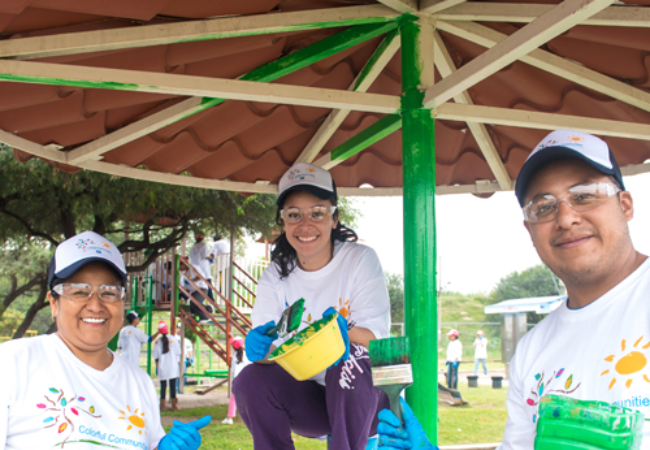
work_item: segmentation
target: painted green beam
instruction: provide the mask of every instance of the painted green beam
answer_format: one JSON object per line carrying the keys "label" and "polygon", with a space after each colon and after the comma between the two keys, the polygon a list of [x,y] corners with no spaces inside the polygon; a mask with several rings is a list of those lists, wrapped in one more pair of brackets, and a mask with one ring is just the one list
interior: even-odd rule
{"label": "painted green beam", "polygon": [[328,170],[372,145],[402,127],[402,120],[400,116],[396,114],[392,114],[384,117],[351,138],[314,163]]}
{"label": "painted green beam", "polygon": [[405,306],[405,326],[410,345],[414,384],[406,391],[406,398],[422,425],[433,445],[438,445],[438,387],[436,263],[435,200],[436,175],[435,170],[435,130],[431,110],[423,107],[424,89],[433,84],[433,26],[427,21],[422,20],[416,23],[408,23],[401,27],[402,62],[403,182],[404,268]]}
{"label": "painted green beam", "polygon": [[[239,79],[247,81],[270,82],[345,50],[396,29],[398,25],[397,21],[378,24],[360,25],[349,28],[279,59],[268,63],[244,75]],[[224,99],[213,99],[205,98],[202,104],[207,108],[217,105],[225,101]]]}
{"label": "painted green beam", "polygon": [[[242,76],[241,80],[270,82],[324,59],[338,52],[345,50],[382,34],[390,32],[398,27],[398,21],[380,24],[361,25],[349,28],[297,51],[261,66]],[[66,157],[69,164],[77,164],[97,157],[111,150],[171,124],[224,102],[223,99],[193,97],[156,113],[141,120],[130,124],[67,153]]]}

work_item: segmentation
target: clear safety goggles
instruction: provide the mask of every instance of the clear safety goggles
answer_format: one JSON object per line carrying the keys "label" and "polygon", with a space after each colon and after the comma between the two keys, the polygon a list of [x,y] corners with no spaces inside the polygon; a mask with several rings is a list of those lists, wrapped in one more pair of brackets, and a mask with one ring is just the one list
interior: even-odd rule
{"label": "clear safety goggles", "polygon": [[285,223],[299,223],[305,215],[313,222],[320,222],[334,214],[337,208],[336,206],[314,206],[305,210],[293,207],[281,210],[280,215]]}
{"label": "clear safety goggles", "polygon": [[107,285],[103,285],[95,288],[85,283],[64,283],[55,286],[52,290],[62,296],[74,302],[81,303],[89,301],[94,293],[97,292],[99,299],[104,303],[115,303],[124,299],[126,290],[123,286]]}

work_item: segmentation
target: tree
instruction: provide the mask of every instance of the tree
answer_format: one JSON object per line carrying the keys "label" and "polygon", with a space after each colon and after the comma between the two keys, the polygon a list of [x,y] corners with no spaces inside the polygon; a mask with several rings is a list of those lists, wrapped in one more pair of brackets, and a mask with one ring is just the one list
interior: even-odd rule
{"label": "tree", "polygon": [[[557,295],[562,293],[562,284],[558,277],[554,274],[544,265],[540,264],[520,272],[514,272],[501,279],[490,296],[494,302],[498,302],[511,299],[537,297]],[[541,317],[535,313],[528,313],[528,319],[529,323],[538,323]]]}
{"label": "tree", "polygon": [[404,323],[404,281],[402,276],[398,274],[393,274],[385,272],[384,273],[390,301],[391,323]]}

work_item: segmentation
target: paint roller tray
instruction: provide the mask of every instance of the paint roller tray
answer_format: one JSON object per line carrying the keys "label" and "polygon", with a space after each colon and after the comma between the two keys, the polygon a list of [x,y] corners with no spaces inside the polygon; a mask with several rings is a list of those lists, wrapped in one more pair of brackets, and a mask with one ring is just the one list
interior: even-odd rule
{"label": "paint roller tray", "polygon": [[339,314],[335,314],[319,320],[299,332],[272,352],[268,359],[275,361],[297,380],[301,381],[311,378],[326,369],[339,359],[345,351],[345,345],[336,319]]}

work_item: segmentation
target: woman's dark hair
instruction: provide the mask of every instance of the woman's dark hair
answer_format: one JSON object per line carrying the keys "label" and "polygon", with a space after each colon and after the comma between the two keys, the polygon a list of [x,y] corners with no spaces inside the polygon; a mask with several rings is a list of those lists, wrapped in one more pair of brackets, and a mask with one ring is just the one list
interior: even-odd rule
{"label": "woman's dark hair", "polygon": [[244,349],[241,347],[235,350],[235,351],[237,363],[241,363],[243,360],[243,355]]}
{"label": "woman's dark hair", "polygon": [[[274,240],[271,255],[271,261],[277,264],[280,270],[281,278],[288,277],[298,264],[298,260],[296,251],[290,244],[283,230],[279,237]],[[358,238],[357,234],[351,229],[346,226],[339,220],[336,227],[332,230],[331,237],[331,242],[333,246],[337,241],[342,242],[356,242]],[[276,223],[282,226],[283,222],[280,214],[285,202],[278,207],[276,214]],[[337,198],[335,194],[329,200],[333,206],[337,206]],[[339,219],[338,208],[334,214],[334,218]]]}
{"label": "woman's dark hair", "polygon": [[162,339],[162,353],[165,354],[169,352],[169,340],[167,334],[162,334],[161,341]]}

